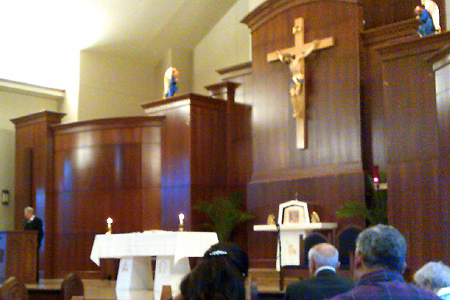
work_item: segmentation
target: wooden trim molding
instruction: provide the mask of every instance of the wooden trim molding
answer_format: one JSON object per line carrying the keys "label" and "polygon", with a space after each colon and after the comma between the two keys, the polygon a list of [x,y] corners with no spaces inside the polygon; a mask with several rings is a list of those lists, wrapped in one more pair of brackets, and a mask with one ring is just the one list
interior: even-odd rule
{"label": "wooden trim molding", "polygon": [[67,114],[48,111],[43,111],[38,113],[37,113],[17,118],[13,119],[11,119],[11,122],[15,124],[16,127],[22,127],[41,122],[45,120],[50,124],[60,123],[62,118]]}
{"label": "wooden trim molding", "polygon": [[189,105],[193,106],[206,107],[213,109],[220,109],[226,106],[226,101],[218,99],[192,93],[182,95],[178,96],[160,100],[153,101],[149,103],[141,105],[147,114],[155,115],[174,108]]}
{"label": "wooden trim molding", "polygon": [[23,93],[35,95],[46,98],[56,100],[60,100],[64,99],[66,94],[65,90],[56,89],[52,88],[45,87],[19,82],[4,79],[0,79],[0,90],[12,91],[13,92]]}
{"label": "wooden trim molding", "polygon": [[443,32],[445,33],[436,34],[425,37],[417,37],[416,39],[404,41],[402,40],[398,42],[376,48],[382,57],[383,61],[393,60],[402,58],[407,56],[411,56],[415,55],[428,53],[436,51],[442,48],[449,43],[450,39],[450,32]]}
{"label": "wooden trim molding", "polygon": [[411,40],[417,39],[418,35],[417,29],[418,27],[418,21],[415,19],[411,19],[404,21],[395,23],[364,31],[361,35],[365,47],[370,46],[374,44],[378,44],[387,42],[393,40],[397,41],[404,40],[410,41]]}
{"label": "wooden trim molding", "polygon": [[56,125],[52,126],[52,128],[56,135],[77,132],[100,130],[113,128],[142,127],[154,125],[160,125],[164,117],[147,116],[143,117],[136,117],[114,118],[101,119],[86,121],[78,122],[67,124]]}
{"label": "wooden trim molding", "polygon": [[295,180],[307,178],[314,178],[328,176],[332,176],[344,174],[363,174],[362,166],[362,162],[356,162],[352,163],[338,165],[325,165],[299,169],[281,170],[277,170],[272,173],[266,173],[254,174],[252,180],[250,184],[271,182],[282,181]]}
{"label": "wooden trim molding", "polygon": [[271,19],[277,16],[283,12],[293,7],[301,5],[310,4],[316,2],[338,2],[358,5],[362,5],[359,0],[293,0],[268,0],[263,3],[247,15],[240,23],[246,24],[253,32],[255,30]]}

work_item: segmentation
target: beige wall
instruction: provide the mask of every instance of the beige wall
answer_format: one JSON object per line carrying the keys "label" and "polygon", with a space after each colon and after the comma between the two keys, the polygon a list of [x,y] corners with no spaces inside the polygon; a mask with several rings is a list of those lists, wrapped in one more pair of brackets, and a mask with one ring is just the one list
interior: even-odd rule
{"label": "beige wall", "polygon": [[15,92],[11,91],[0,90],[0,100],[1,102],[0,119],[0,192],[4,189],[9,190],[11,198],[10,204],[6,205],[0,204],[0,230],[14,230],[14,209],[15,205],[14,196],[15,144],[15,131],[13,123],[10,120],[15,118],[45,110],[59,112],[60,107],[63,100],[49,99],[45,97],[28,93]]}
{"label": "beige wall", "polygon": [[8,205],[0,204],[0,230],[14,230],[14,165],[15,157],[14,159],[15,151],[15,132],[12,130],[0,129],[0,145],[2,145],[0,148],[0,192],[5,189],[10,191],[10,202]]}
{"label": "beige wall", "polygon": [[236,3],[227,13],[212,29],[204,39],[195,47],[193,55],[194,66],[193,75],[193,90],[195,93],[206,94],[204,86],[220,82],[222,81],[216,70],[247,62],[251,60],[251,54],[250,31],[246,25],[239,23],[249,12],[249,0],[238,0]]}
{"label": "beige wall", "polygon": [[154,87],[155,69],[147,64],[143,61],[133,60],[105,52],[87,51],[82,51],[80,59],[80,82],[78,112],[78,120],[80,121],[93,119],[145,115],[140,104],[146,103],[153,99],[158,98],[159,93]]}

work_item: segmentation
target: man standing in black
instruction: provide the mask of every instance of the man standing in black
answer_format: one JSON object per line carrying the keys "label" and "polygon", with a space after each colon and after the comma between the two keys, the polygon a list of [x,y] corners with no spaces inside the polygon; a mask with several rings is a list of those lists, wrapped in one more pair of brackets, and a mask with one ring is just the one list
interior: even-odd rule
{"label": "man standing in black", "polygon": [[350,290],[354,287],[354,282],[351,280],[336,274],[336,270],[339,266],[339,255],[337,249],[333,246],[326,243],[315,245],[308,253],[309,261],[309,270],[312,277],[308,279],[303,280],[290,284],[287,288],[285,294],[285,300],[316,300],[327,299]]}
{"label": "man standing in black", "polygon": [[24,229],[27,230],[34,230],[38,232],[37,239],[37,258],[36,256],[37,261],[36,270],[37,273],[36,278],[38,282],[39,280],[39,253],[42,239],[44,234],[43,229],[43,223],[41,219],[36,216],[35,217],[35,212],[33,208],[29,206],[25,208],[24,213],[25,217],[27,220]]}
{"label": "man standing in black", "polygon": [[38,239],[37,244],[38,242],[38,251],[39,251],[41,244],[41,243],[43,236],[43,223],[41,219],[35,216],[34,208],[30,207],[26,207],[24,213],[25,217],[27,220],[25,224],[25,230],[33,230],[38,231]]}

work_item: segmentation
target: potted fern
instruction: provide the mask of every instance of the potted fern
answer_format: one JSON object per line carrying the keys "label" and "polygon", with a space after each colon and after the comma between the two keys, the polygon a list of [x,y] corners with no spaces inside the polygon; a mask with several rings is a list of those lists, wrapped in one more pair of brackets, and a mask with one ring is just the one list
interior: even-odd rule
{"label": "potted fern", "polygon": [[[365,197],[369,200],[371,204],[370,208],[366,205],[362,204],[358,202],[350,202],[346,203],[340,207],[340,209],[336,211],[336,216],[339,218],[348,218],[352,217],[361,216],[365,218],[370,225],[384,224],[388,224],[387,209],[387,188],[380,188],[375,184],[372,176],[366,174],[365,179],[365,190],[366,192]],[[380,182],[386,182],[385,176],[382,179],[380,175]],[[387,186],[384,184],[379,184],[382,186]]]}
{"label": "potted fern", "polygon": [[239,223],[246,222],[255,218],[252,214],[246,212],[241,209],[243,200],[243,196],[238,193],[234,193],[229,196],[214,196],[211,202],[202,201],[193,208],[204,213],[209,217],[210,221],[204,224],[205,228],[209,229],[217,233],[220,242],[228,240],[232,232]]}

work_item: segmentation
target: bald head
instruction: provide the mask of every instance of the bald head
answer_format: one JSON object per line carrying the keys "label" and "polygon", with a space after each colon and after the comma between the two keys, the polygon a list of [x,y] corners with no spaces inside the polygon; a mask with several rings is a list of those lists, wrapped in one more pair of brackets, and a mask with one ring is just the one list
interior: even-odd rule
{"label": "bald head", "polygon": [[315,269],[326,266],[332,267],[336,269],[339,265],[339,254],[337,249],[333,245],[326,243],[320,243],[310,249],[309,254],[308,252],[309,263],[313,262]]}

